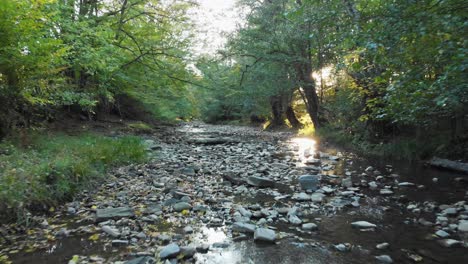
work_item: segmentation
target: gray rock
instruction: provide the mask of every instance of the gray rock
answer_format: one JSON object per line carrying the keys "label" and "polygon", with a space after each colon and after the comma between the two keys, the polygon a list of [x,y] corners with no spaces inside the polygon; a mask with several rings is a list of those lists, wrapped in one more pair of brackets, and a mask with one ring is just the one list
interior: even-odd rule
{"label": "gray rock", "polygon": [[257,241],[275,242],[276,238],[276,234],[275,231],[269,229],[263,228],[257,228],[254,234],[254,240]]}
{"label": "gray rock", "polygon": [[457,247],[462,245],[462,242],[457,240],[451,239],[443,239],[438,241],[441,246],[448,248]]}
{"label": "gray rock", "polygon": [[381,195],[390,195],[394,193],[392,190],[388,189],[381,189],[380,192]]}
{"label": "gray rock", "polygon": [[170,244],[166,246],[161,250],[159,255],[161,259],[163,259],[175,257],[179,254],[181,250],[179,246],[177,244],[173,243]]}
{"label": "gray rock", "polygon": [[376,256],[375,259],[382,263],[393,263],[393,261],[391,257],[387,255],[379,255],[381,256]]}
{"label": "gray rock", "polygon": [[468,232],[468,221],[462,221],[458,224],[457,229],[458,231],[463,232]]}
{"label": "gray rock", "polygon": [[345,252],[350,250],[350,247],[346,246],[348,245],[342,244],[336,244],[338,245],[334,245],[335,249],[336,249],[341,252]]}
{"label": "gray rock", "polygon": [[341,181],[341,185],[346,188],[351,188],[353,185],[352,179],[350,178],[345,178]]}
{"label": "gray rock", "polygon": [[295,215],[289,215],[288,220],[291,224],[298,225],[302,223],[302,220],[300,219]]}
{"label": "gray rock", "polygon": [[193,228],[190,226],[186,226],[187,227],[184,227],[183,231],[185,232],[183,233],[189,234],[193,233]]}
{"label": "gray rock", "polygon": [[102,231],[103,231],[109,235],[113,237],[119,237],[120,235],[120,233],[118,229],[112,227],[105,225],[107,226],[102,226]]}
{"label": "gray rock", "polygon": [[189,203],[185,202],[179,202],[173,205],[173,207],[174,211],[179,212],[184,211],[182,210],[187,210],[191,208],[191,205]]}
{"label": "gray rock", "polygon": [[194,256],[196,252],[197,252],[195,247],[191,246],[183,246],[185,247],[180,247],[180,255],[181,253],[184,257],[185,258],[190,258]]}
{"label": "gray rock", "polygon": [[303,190],[309,190],[314,191],[318,189],[319,185],[319,176],[315,175],[303,175],[298,178],[298,180],[300,185]]}
{"label": "gray rock", "polygon": [[450,235],[450,234],[443,230],[438,230],[435,234],[439,237],[444,238],[449,237]]}
{"label": "gray rock", "polygon": [[128,240],[112,240],[111,242],[112,246],[118,247],[121,246],[126,246],[130,243],[129,242]]}
{"label": "gray rock", "polygon": [[387,249],[390,245],[390,244],[386,242],[378,244],[376,246],[377,249],[382,249],[380,250]]}
{"label": "gray rock", "polygon": [[254,233],[256,229],[256,226],[252,224],[245,223],[239,222],[235,222],[232,226],[232,230],[236,232],[245,233]]}
{"label": "gray rock", "polygon": [[294,194],[292,198],[299,201],[309,201],[311,198],[311,196],[303,192],[302,192],[298,194]]}
{"label": "gray rock", "polygon": [[304,223],[306,224],[302,224],[302,229],[305,230],[315,230],[319,227],[314,223]]}
{"label": "gray rock", "polygon": [[453,216],[457,215],[458,212],[457,209],[452,207],[453,208],[447,208],[442,211],[442,213],[446,215]]}
{"label": "gray rock", "polygon": [[126,264],[154,264],[156,262],[155,259],[149,256],[142,256],[144,257],[140,257],[124,262]]}
{"label": "gray rock", "polygon": [[105,221],[111,219],[118,219],[126,217],[133,217],[134,213],[132,209],[128,207],[116,207],[118,208],[113,208],[97,209],[96,214],[96,222],[100,222]]}
{"label": "gray rock", "polygon": [[372,228],[376,228],[377,227],[376,225],[366,221],[359,221],[351,223],[352,227],[362,229]]}
{"label": "gray rock", "polygon": [[76,213],[76,209],[73,207],[68,207],[67,209],[67,213],[71,215],[75,215]]}
{"label": "gray rock", "polygon": [[253,186],[260,187],[273,187],[275,186],[275,182],[269,178],[256,176],[250,176],[247,181],[248,184]]}
{"label": "gray rock", "polygon": [[321,193],[313,193],[311,196],[312,203],[313,202],[322,202],[325,196],[325,194]]}

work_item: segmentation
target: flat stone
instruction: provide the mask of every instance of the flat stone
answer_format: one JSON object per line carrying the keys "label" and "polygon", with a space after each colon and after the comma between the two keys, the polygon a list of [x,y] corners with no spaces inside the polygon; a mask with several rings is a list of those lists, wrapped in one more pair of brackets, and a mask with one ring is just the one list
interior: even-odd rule
{"label": "flat stone", "polygon": [[163,259],[175,257],[179,254],[181,249],[180,248],[177,244],[173,243],[170,244],[166,246],[161,250],[159,255],[161,259]]}
{"label": "flat stone", "polygon": [[276,239],[276,235],[275,231],[269,229],[263,228],[257,228],[254,234],[254,239],[255,241],[259,241],[274,242]]}
{"label": "flat stone", "polygon": [[390,246],[390,244],[386,242],[382,243],[378,244],[377,243],[376,248],[381,250],[386,249]]}
{"label": "flat stone", "polygon": [[180,211],[191,209],[191,205],[189,203],[185,202],[179,202],[173,205],[173,207],[174,211],[178,212],[182,212]]}
{"label": "flat stone", "polygon": [[468,232],[468,221],[462,221],[458,224],[457,229],[458,231],[463,232]]}
{"label": "flat stone", "polygon": [[247,181],[248,184],[253,186],[260,187],[274,187],[276,182],[271,179],[264,177],[254,176],[250,176]]}
{"label": "flat stone", "polygon": [[302,229],[305,230],[315,230],[319,227],[314,223],[305,223],[303,224],[302,225]]}
{"label": "flat stone", "polygon": [[353,185],[352,179],[350,178],[344,178],[343,180],[342,178],[341,185],[346,188],[351,188]]}
{"label": "flat stone", "polygon": [[298,225],[302,223],[302,220],[300,219],[295,215],[289,215],[288,219],[291,224]]}
{"label": "flat stone", "polygon": [[444,240],[439,240],[438,243],[442,246],[448,248],[457,247],[462,245],[462,242],[457,240],[451,239],[442,239]]}
{"label": "flat stone", "polygon": [[120,233],[118,229],[108,226],[102,226],[101,230],[113,237],[119,237],[120,235]]}
{"label": "flat stone", "polygon": [[129,242],[128,240],[112,240],[111,242],[112,246],[118,247],[121,246],[126,246],[130,243]]}
{"label": "flat stone", "polygon": [[308,190],[315,191],[318,189],[319,185],[319,176],[315,175],[303,175],[298,178],[298,180],[300,185],[303,190]]}
{"label": "flat stone", "polygon": [[111,219],[118,219],[126,217],[132,217],[134,216],[134,212],[131,208],[127,207],[116,207],[118,208],[113,208],[97,209],[96,214],[96,222],[100,222],[105,221]]}
{"label": "flat stone", "polygon": [[232,226],[232,230],[236,232],[245,233],[254,233],[256,229],[256,226],[252,224],[245,223],[239,222],[235,222]]}
{"label": "flat stone", "polygon": [[194,256],[196,252],[197,252],[195,247],[191,246],[183,246],[185,247],[180,247],[180,255],[181,253],[184,257],[185,258],[190,258]]}
{"label": "flat stone", "polygon": [[387,255],[379,255],[381,256],[376,256],[375,259],[381,263],[393,263],[393,261],[391,257]]}
{"label": "flat stone", "polygon": [[352,227],[362,229],[372,228],[376,228],[377,227],[376,225],[366,221],[359,221],[351,223]]}
{"label": "flat stone", "polygon": [[312,203],[313,202],[322,202],[324,200],[325,194],[321,193],[313,193],[311,196]]}
{"label": "flat stone", "polygon": [[155,259],[149,256],[142,256],[144,257],[140,257],[124,262],[126,264],[152,264],[156,262]]}
{"label": "flat stone", "polygon": [[442,213],[446,215],[453,216],[457,215],[458,212],[456,208],[450,207],[452,208],[447,208],[442,211]]}
{"label": "flat stone", "polygon": [[311,200],[311,196],[303,192],[302,192],[298,194],[294,194],[292,198],[299,201],[307,201]]}
{"label": "flat stone", "polygon": [[449,237],[450,235],[450,234],[443,230],[438,230],[435,234],[439,237],[444,238]]}
{"label": "flat stone", "polygon": [[380,192],[381,195],[390,195],[394,193],[392,190],[388,189],[381,189]]}

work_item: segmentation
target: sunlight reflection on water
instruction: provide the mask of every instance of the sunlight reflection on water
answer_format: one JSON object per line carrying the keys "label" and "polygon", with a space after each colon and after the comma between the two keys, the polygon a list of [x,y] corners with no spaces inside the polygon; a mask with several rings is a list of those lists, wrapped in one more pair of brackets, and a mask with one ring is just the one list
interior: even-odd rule
{"label": "sunlight reflection on water", "polygon": [[302,162],[306,160],[307,158],[312,157],[316,154],[317,149],[316,148],[316,141],[312,139],[303,137],[297,137],[292,139],[291,140],[291,147],[298,153],[299,157]]}

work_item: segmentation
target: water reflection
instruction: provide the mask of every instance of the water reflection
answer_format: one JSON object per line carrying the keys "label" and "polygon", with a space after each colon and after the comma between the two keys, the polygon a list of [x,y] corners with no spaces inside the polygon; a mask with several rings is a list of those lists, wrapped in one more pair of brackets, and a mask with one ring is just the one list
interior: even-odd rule
{"label": "water reflection", "polygon": [[317,150],[316,141],[312,139],[303,137],[297,137],[291,139],[291,146],[294,151],[297,151],[300,160],[303,162],[309,158],[310,157],[314,157],[316,153]]}

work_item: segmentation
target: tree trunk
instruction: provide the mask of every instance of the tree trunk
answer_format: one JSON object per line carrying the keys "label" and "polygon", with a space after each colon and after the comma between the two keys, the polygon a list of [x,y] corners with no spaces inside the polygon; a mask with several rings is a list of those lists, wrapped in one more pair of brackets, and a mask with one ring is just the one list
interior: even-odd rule
{"label": "tree trunk", "polygon": [[314,126],[317,129],[321,127],[319,119],[319,101],[318,96],[316,90],[315,82],[311,75],[312,71],[310,63],[302,63],[296,66],[296,70],[297,76],[302,88],[303,92],[303,98],[305,102],[307,111],[310,116]]}
{"label": "tree trunk", "polygon": [[303,124],[298,120],[292,107],[293,106],[288,106],[286,110],[286,116],[292,127],[296,129],[299,129],[303,127]]}
{"label": "tree trunk", "polygon": [[271,122],[271,127],[280,127],[285,126],[284,115],[284,111],[282,99],[282,96],[278,95],[276,95],[270,97],[270,104],[273,118]]}

